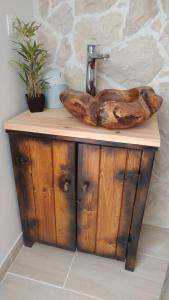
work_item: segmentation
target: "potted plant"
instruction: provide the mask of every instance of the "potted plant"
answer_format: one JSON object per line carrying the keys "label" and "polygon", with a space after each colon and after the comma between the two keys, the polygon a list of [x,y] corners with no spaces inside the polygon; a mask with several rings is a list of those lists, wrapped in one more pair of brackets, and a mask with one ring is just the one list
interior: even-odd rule
{"label": "potted plant", "polygon": [[47,82],[43,78],[43,74],[44,66],[46,62],[48,55],[47,50],[43,49],[43,45],[39,43],[35,40],[35,35],[40,26],[40,25],[35,22],[26,23],[17,18],[14,25],[18,37],[18,41],[14,41],[16,47],[14,50],[18,53],[19,57],[18,61],[13,61],[18,69],[19,76],[26,86],[26,96],[27,102],[30,112],[38,112],[43,111],[45,103],[45,97],[43,93],[44,89],[47,88]]}

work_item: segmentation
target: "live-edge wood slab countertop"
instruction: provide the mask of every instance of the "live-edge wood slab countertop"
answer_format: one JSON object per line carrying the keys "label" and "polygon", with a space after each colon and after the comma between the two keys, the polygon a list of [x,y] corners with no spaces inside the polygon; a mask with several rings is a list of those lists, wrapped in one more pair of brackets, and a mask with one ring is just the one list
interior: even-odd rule
{"label": "live-edge wood slab countertop", "polygon": [[97,140],[109,142],[113,142],[130,144],[157,147],[157,149],[160,145],[160,137],[157,116],[155,115],[149,120],[140,126],[135,128],[130,129],[116,130],[110,130],[97,127],[88,126],[80,122],[67,111],[63,108],[58,109],[47,109],[43,112],[37,113],[31,113],[28,111],[24,112],[5,122],[4,129],[9,130],[19,131],[45,134],[49,134],[59,136],[71,137],[85,139]]}

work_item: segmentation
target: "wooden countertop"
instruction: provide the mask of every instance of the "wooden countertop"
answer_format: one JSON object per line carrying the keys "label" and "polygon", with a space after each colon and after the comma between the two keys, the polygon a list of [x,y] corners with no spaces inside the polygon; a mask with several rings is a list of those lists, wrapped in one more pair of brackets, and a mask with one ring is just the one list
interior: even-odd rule
{"label": "wooden countertop", "polygon": [[88,139],[122,143],[147,146],[158,147],[160,146],[160,137],[158,125],[157,116],[155,115],[149,120],[139,127],[134,128],[130,129],[118,130],[110,130],[97,127],[88,126],[80,122],[67,111],[63,108],[58,109],[48,109],[43,112],[39,113],[31,113],[28,111],[24,112],[9,120],[5,122],[4,127],[7,130],[11,130],[29,132],[36,133],[49,134],[53,135]]}

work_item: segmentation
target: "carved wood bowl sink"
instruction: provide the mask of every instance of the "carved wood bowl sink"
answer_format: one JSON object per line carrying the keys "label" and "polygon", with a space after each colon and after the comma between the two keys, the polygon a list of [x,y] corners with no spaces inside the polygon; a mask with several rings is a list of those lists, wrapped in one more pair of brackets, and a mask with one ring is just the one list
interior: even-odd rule
{"label": "carved wood bowl sink", "polygon": [[145,121],[149,119],[160,107],[162,103],[163,99],[159,95],[155,94],[155,92],[152,88],[147,86],[144,86],[126,90],[107,89],[101,91],[94,97],[86,93],[73,90],[66,90],[60,95],[60,99],[63,104],[68,111],[78,119],[84,123],[88,125],[96,126],[100,126],[109,129],[121,129],[133,127],[137,126],[141,124]]}

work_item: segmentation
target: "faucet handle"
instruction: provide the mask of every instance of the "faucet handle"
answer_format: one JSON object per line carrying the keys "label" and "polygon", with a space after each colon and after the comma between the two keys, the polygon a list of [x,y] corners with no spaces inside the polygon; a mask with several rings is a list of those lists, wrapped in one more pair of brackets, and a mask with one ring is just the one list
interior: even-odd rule
{"label": "faucet handle", "polygon": [[89,54],[93,54],[94,53],[96,49],[96,45],[92,44],[88,44],[87,47],[87,51]]}
{"label": "faucet handle", "polygon": [[108,60],[110,56],[109,54],[103,54],[97,53],[96,48],[97,46],[101,46],[99,45],[89,44],[87,45],[87,49],[88,57],[90,57],[92,59],[99,59]]}

